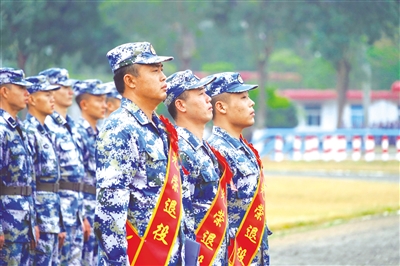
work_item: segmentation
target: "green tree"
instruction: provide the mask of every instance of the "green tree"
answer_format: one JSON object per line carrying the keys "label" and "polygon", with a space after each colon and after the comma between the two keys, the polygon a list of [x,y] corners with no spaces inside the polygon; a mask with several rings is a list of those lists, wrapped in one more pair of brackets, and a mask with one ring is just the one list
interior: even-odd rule
{"label": "green tree", "polygon": [[[294,38],[295,34],[300,34],[305,30],[307,25],[302,23],[300,14],[306,14],[308,11],[304,4],[299,2],[255,1],[213,1],[212,12],[213,18],[223,31],[236,32],[241,32],[245,39],[246,51],[240,54],[244,57],[248,56],[252,58],[259,77],[258,83],[260,88],[266,88],[268,80],[268,66],[271,55],[276,47],[285,43]],[[267,111],[266,106],[263,102],[267,96],[265,89],[260,89],[258,100],[258,108],[259,115],[256,123],[256,127],[264,127],[266,124],[265,115]]]}
{"label": "green tree", "polygon": [[399,30],[399,1],[335,1],[320,1],[310,1],[310,5],[315,12],[311,20],[307,20],[312,23],[312,47],[314,51],[318,52],[326,59],[332,63],[336,70],[337,76],[336,88],[337,92],[338,113],[337,128],[342,127],[342,120],[347,91],[349,87],[349,74],[352,68],[351,63],[357,55],[357,51],[365,44],[371,45],[383,36],[387,36],[393,38]]}
{"label": "green tree", "polygon": [[64,55],[73,55],[78,53],[80,61],[82,65],[94,65],[106,62],[105,54],[108,48],[104,45],[114,41],[116,35],[112,29],[104,26],[98,11],[98,2],[70,1],[1,1],[1,43],[3,55],[3,60],[17,63],[11,66],[25,69],[29,64],[30,72],[35,73],[46,67],[59,63]]}

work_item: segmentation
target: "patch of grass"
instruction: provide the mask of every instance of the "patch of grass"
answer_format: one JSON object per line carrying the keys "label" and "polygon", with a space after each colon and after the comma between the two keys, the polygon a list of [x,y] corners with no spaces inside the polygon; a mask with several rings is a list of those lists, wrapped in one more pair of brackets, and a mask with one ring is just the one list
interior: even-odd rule
{"label": "patch of grass", "polygon": [[372,215],[387,212],[395,212],[400,210],[399,193],[399,183],[391,183],[351,180],[318,178],[308,177],[282,177],[267,177],[267,219],[268,225],[272,231],[277,231],[313,225],[318,225],[331,222],[337,220],[344,220],[367,215]]}
{"label": "patch of grass", "polygon": [[338,171],[361,172],[378,172],[386,174],[398,174],[400,177],[400,162],[392,160],[393,161],[371,161],[373,162],[359,161],[355,162],[355,161],[348,160],[340,162],[332,161],[328,162],[324,161],[290,161],[288,160],[280,162],[270,161],[272,160],[263,159],[265,171],[297,171],[301,172],[314,171]]}

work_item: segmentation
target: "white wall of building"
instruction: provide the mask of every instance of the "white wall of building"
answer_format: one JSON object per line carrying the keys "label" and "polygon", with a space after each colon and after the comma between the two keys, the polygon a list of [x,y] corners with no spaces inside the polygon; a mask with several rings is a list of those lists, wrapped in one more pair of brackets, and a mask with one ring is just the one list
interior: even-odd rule
{"label": "white wall of building", "polygon": [[375,125],[381,123],[392,123],[397,121],[399,116],[399,112],[398,105],[395,103],[390,101],[384,100],[379,100],[371,103],[369,110],[369,124],[371,125]]}
{"label": "white wall of building", "polygon": [[[295,104],[298,111],[298,125],[295,129],[302,130],[322,130],[327,131],[336,129],[337,119],[337,104],[336,100],[319,101],[319,103],[313,102],[292,100]],[[392,101],[386,100],[378,100],[371,102],[369,110],[369,126],[376,125],[380,123],[385,124],[398,121],[400,114],[398,104]],[[319,127],[315,126],[307,126],[305,106],[308,104],[321,104],[321,124]],[[356,104],[361,104],[361,102],[353,101],[346,104],[343,111],[343,122],[344,128],[352,128],[351,114],[352,115],[351,105]]]}

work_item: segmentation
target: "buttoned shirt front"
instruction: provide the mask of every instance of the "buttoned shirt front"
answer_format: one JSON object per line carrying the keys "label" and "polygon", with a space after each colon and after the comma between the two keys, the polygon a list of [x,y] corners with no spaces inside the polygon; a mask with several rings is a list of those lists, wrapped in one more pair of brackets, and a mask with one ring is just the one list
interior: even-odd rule
{"label": "buttoned shirt front", "polygon": [[[42,125],[34,116],[27,114],[26,120],[24,122],[24,128],[27,133],[28,144],[32,154],[33,167],[36,178],[36,183],[54,184],[59,182],[60,177],[58,160],[51,134],[46,125]],[[62,231],[62,223],[60,199],[58,192],[42,191],[35,191],[34,197],[37,220],[40,232],[53,233],[58,233]]]}
{"label": "buttoned shirt front", "polygon": [[[31,152],[28,147],[26,135],[20,125],[18,118],[14,119],[11,115],[0,108],[0,173],[2,189],[6,190],[5,187],[16,186],[28,186],[35,190],[35,178],[32,167]],[[33,197],[20,195],[0,195],[0,234],[4,234],[6,242],[30,242],[34,237],[32,233],[35,225],[35,217]]]}
{"label": "buttoned shirt front", "polygon": [[[196,240],[195,232],[215,199],[217,192],[221,173],[219,167],[217,159],[205,141],[199,139],[187,129],[181,127],[177,127],[179,142],[179,150],[182,166],[181,172],[183,193],[183,203],[185,211],[185,234],[192,239]],[[225,238],[222,243],[214,260],[212,265],[226,265],[228,261],[227,256],[226,244],[227,239]]]}
{"label": "buttoned shirt front", "polygon": [[[260,170],[254,153],[244,144],[242,140],[232,137],[227,131],[215,126],[213,128],[212,134],[208,140],[211,146],[217,149],[226,159],[233,173],[233,183],[235,184],[237,191],[233,191],[228,185],[228,206],[229,228],[229,237],[233,239],[245,215],[247,210],[251,203],[257,188]],[[269,265],[268,250],[268,241],[267,237],[270,232],[267,226],[266,227],[259,252],[258,252],[252,262],[256,265]]]}
{"label": "buttoned shirt front", "polygon": [[[142,238],[144,235],[164,184],[168,159],[168,141],[164,126],[154,112],[151,122],[140,108],[130,100],[123,98],[119,109],[112,113],[103,126],[99,133],[96,143],[96,168],[97,190],[97,202],[95,214],[95,224],[94,228],[99,244],[100,265],[124,265],[128,264],[125,225],[127,218]],[[182,265],[183,263],[180,259],[184,257],[182,245],[183,235],[181,231],[172,250],[169,265]]]}
{"label": "buttoned shirt front", "polygon": [[[82,156],[81,137],[77,130],[76,126],[72,119],[67,115],[66,119],[56,112],[46,117],[45,124],[51,132],[54,139],[55,147],[59,159],[60,171],[60,184],[63,182],[67,182],[82,183],[85,174]],[[82,210],[83,206],[82,201],[82,193],[80,192],[64,189],[60,189],[61,206],[64,224],[66,226],[76,226],[78,222],[82,219]]]}

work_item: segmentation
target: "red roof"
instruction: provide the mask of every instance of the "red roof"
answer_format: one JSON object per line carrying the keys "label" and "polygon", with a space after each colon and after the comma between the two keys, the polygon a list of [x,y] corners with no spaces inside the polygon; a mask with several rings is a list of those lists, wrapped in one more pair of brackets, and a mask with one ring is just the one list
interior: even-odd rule
{"label": "red roof", "polygon": [[[281,95],[294,100],[329,100],[336,99],[337,95],[336,90],[332,89],[325,90],[307,89],[288,89],[284,90],[280,90],[277,92]],[[388,91],[371,91],[371,99],[376,100],[382,99],[389,100],[400,100],[400,95],[398,92]],[[349,100],[362,100],[363,96],[363,91],[359,90],[348,90],[345,97]]]}
{"label": "red roof", "polygon": [[396,81],[392,84],[391,89],[392,92],[400,92],[400,80],[399,80],[397,81]]}

